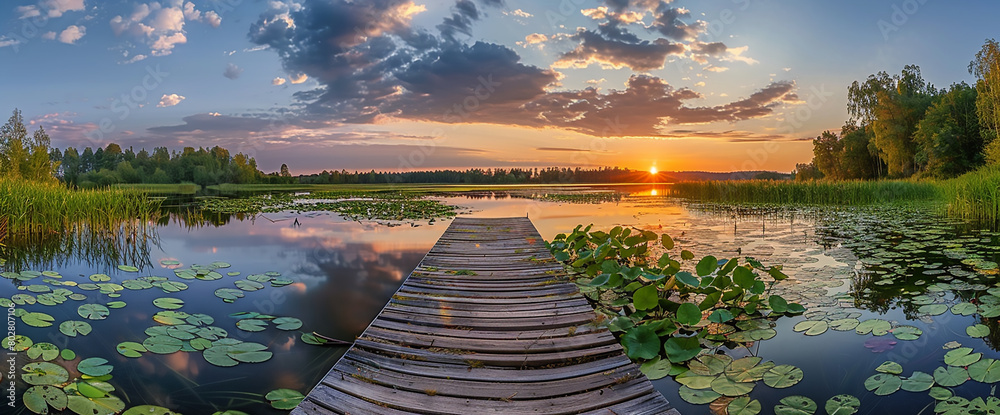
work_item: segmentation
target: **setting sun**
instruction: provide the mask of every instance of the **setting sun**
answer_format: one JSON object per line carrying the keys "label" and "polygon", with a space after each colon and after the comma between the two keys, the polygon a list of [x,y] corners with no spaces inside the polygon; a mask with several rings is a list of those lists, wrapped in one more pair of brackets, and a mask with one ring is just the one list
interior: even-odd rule
{"label": "setting sun", "polygon": [[654,175],[658,173],[658,171],[657,167],[653,166],[649,169],[650,174]]}

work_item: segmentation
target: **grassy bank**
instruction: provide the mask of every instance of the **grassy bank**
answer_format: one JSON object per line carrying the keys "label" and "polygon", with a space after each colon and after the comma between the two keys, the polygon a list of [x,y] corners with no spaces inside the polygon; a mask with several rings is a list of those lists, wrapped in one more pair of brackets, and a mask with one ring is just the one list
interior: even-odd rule
{"label": "grassy bank", "polygon": [[941,182],[942,191],[949,202],[949,213],[955,216],[996,225],[1000,220],[1000,166],[987,166],[959,177]]}
{"label": "grassy bank", "polygon": [[50,185],[19,180],[0,179],[0,214],[6,217],[6,235],[27,235],[69,231],[84,225],[94,230],[115,230],[123,223],[136,220],[150,220],[158,210],[158,202],[149,199],[144,192],[132,189],[71,190],[59,184]]}
{"label": "grassy bank", "polygon": [[112,186],[116,188],[136,190],[152,194],[173,194],[186,195],[195,194],[201,190],[201,186],[193,183],[182,183],[178,184],[119,184]]}
{"label": "grassy bank", "polygon": [[829,205],[860,205],[895,202],[939,200],[943,197],[940,183],[926,181],[808,181],[804,182],[784,181],[750,180],[746,181],[720,181],[684,182],[676,184],[669,189],[672,196],[708,201],[743,203],[816,204]]}

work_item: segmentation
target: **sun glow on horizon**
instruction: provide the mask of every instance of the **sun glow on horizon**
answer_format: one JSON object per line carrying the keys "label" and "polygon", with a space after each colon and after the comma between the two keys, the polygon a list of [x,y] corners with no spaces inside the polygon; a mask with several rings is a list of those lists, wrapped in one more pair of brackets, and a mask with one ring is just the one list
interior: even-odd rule
{"label": "sun glow on horizon", "polygon": [[655,175],[658,173],[658,170],[656,166],[652,166],[649,170],[650,174]]}

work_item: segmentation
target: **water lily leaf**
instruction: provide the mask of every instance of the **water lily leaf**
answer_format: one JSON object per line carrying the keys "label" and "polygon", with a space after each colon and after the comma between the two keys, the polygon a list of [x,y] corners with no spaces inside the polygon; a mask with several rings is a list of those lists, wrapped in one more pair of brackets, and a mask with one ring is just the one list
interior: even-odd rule
{"label": "water lily leaf", "polygon": [[168,409],[163,407],[150,405],[143,405],[130,408],[123,413],[123,415],[181,415]]}
{"label": "water lily leaf", "polygon": [[80,316],[92,320],[101,320],[106,319],[110,312],[108,308],[103,305],[97,304],[84,304],[79,306],[77,311]]}
{"label": "water lily leaf", "polygon": [[60,351],[60,357],[64,360],[68,361],[72,360],[76,358],[76,354],[73,350],[69,349],[64,349]]}
{"label": "water lily leaf", "polygon": [[260,283],[255,281],[245,280],[238,280],[233,283],[237,286],[236,287],[244,291],[250,292],[259,290],[264,288],[264,285]]}
{"label": "water lily leaf", "polygon": [[894,393],[900,389],[902,382],[900,376],[883,373],[877,373],[877,374],[870,376],[864,383],[865,388],[874,393],[875,395],[884,396]]}
{"label": "water lily leaf", "polygon": [[152,284],[167,293],[173,293],[182,291],[188,289],[188,285],[182,282],[176,281],[157,281]]}
{"label": "water lily leaf", "polygon": [[196,277],[197,279],[207,281],[212,281],[217,280],[223,278],[223,274],[213,271],[205,273],[199,272]]}
{"label": "water lily leaf", "polygon": [[142,344],[149,352],[160,354],[170,354],[181,350],[183,346],[183,341],[174,337],[166,336],[153,336],[144,340]]}
{"label": "water lily leaf", "polygon": [[266,321],[255,319],[245,319],[239,320],[236,324],[237,328],[245,331],[256,332],[262,331],[266,329],[267,323]]}
{"label": "water lily leaf", "polygon": [[934,382],[933,376],[924,372],[916,371],[907,378],[902,380],[901,389],[911,392],[921,392],[930,389]]}
{"label": "water lily leaf", "polygon": [[139,343],[128,341],[120,343],[116,346],[116,350],[121,354],[126,357],[136,358],[141,357],[141,353],[147,352],[146,347]]}
{"label": "water lily leaf", "polygon": [[272,277],[262,274],[252,274],[248,276],[247,275],[246,279],[252,281],[260,282],[261,283],[268,282],[274,279]]}
{"label": "water lily leaf", "polygon": [[119,264],[118,269],[124,272],[130,272],[132,273],[137,272],[140,270],[138,268],[134,266],[124,265],[120,265]]}
{"label": "water lily leaf", "polygon": [[114,301],[107,303],[106,306],[111,309],[118,309],[123,308],[127,305],[125,302],[121,301]]}
{"label": "water lily leaf", "polygon": [[289,317],[281,317],[273,320],[273,324],[275,324],[278,329],[287,331],[296,330],[302,327],[302,322],[300,319]]}
{"label": "water lily leaf", "polygon": [[693,373],[689,370],[689,371],[681,374],[675,377],[675,381],[692,389],[696,389],[698,390],[711,388],[712,383],[718,376],[710,376],[700,375]]}
{"label": "water lily leaf", "polygon": [[243,291],[237,289],[227,288],[222,288],[215,290],[214,295],[222,299],[226,302],[233,303],[236,299],[244,297]]}
{"label": "water lily leaf", "polygon": [[756,415],[760,413],[762,406],[758,400],[751,400],[751,397],[743,396],[737,398],[730,402],[726,409],[727,415]]}
{"label": "water lily leaf", "polygon": [[179,325],[171,326],[166,329],[167,335],[182,340],[190,340],[195,338],[198,336],[194,333],[198,328],[192,325],[186,324]]}
{"label": "water lily leaf", "polygon": [[636,290],[633,294],[633,304],[637,310],[649,310],[658,307],[658,303],[659,297],[657,289],[655,285],[648,285]]}
{"label": "water lily leaf", "polygon": [[45,361],[50,361],[56,358],[59,354],[59,349],[53,343],[42,342],[44,343],[37,343],[28,348],[26,352],[28,357],[31,359],[36,359],[40,358]]}
{"label": "water lily leaf", "polygon": [[918,339],[923,333],[922,330],[914,326],[906,325],[902,325],[892,329],[891,331],[894,337],[899,340],[909,341]]}
{"label": "water lily leaf", "polygon": [[861,322],[855,329],[856,333],[861,334],[868,334],[870,333],[876,336],[882,336],[888,333],[892,328],[891,323],[885,320],[879,319],[869,319]]}
{"label": "water lily leaf", "polygon": [[36,312],[27,312],[21,316],[21,321],[30,326],[43,328],[51,326],[54,319],[52,316],[44,313]]}
{"label": "water lily leaf", "polygon": [[87,335],[92,332],[92,327],[89,323],[82,321],[72,321],[66,321],[60,324],[59,327],[60,332],[66,335],[71,337],[75,337],[78,335]]}
{"label": "water lily leaf", "polygon": [[25,294],[15,294],[11,296],[11,300],[18,305],[34,305],[37,301],[35,297],[29,294]]}
{"label": "water lily leaf", "polygon": [[239,362],[230,357],[228,353],[233,346],[221,345],[216,345],[206,349],[202,353],[204,359],[211,364],[222,367],[230,367],[238,365]]}
{"label": "water lily leaf", "polygon": [[974,314],[978,312],[978,307],[974,304],[967,302],[961,302],[956,304],[951,307],[951,312],[956,315],[969,316]]}
{"label": "water lily leaf", "polygon": [[78,363],[77,370],[83,374],[96,377],[107,375],[113,370],[113,366],[107,364],[108,360],[101,358],[94,357],[85,359]]}
{"label": "water lily leaf", "polygon": [[968,366],[967,368],[970,378],[979,382],[988,383],[993,383],[1000,382],[1000,360],[986,358]]}
{"label": "water lily leaf", "polygon": [[273,408],[281,410],[290,410],[295,408],[305,397],[303,394],[297,391],[289,389],[277,389],[269,392],[265,395],[265,399],[268,400]]}
{"label": "water lily leaf", "polygon": [[709,275],[717,269],[718,265],[718,260],[713,256],[705,256],[700,260],[696,266],[696,271],[699,277],[703,277]]}
{"label": "water lily leaf", "polygon": [[936,316],[942,314],[949,309],[946,304],[929,304],[918,307],[918,313],[926,314],[932,316]]}
{"label": "water lily leaf", "polygon": [[213,326],[203,327],[196,330],[195,334],[202,338],[212,341],[217,340],[224,338],[228,336],[228,332],[221,328]]}
{"label": "water lily leaf", "polygon": [[192,314],[187,318],[185,319],[189,324],[196,325],[209,325],[215,322],[213,317],[209,315],[200,313]]}
{"label": "water lily leaf", "polygon": [[286,278],[275,278],[270,281],[271,286],[274,287],[281,287],[293,284],[294,282],[293,280]]}
{"label": "water lily leaf", "polygon": [[987,326],[983,324],[975,324],[975,325],[967,327],[966,331],[969,336],[975,338],[981,338],[989,336],[991,329]]}
{"label": "water lily leaf", "polygon": [[[661,347],[661,342],[656,333],[654,328],[648,325],[644,325],[631,328],[623,337],[621,340],[627,351],[628,356],[633,359],[651,359],[659,355],[659,351]],[[303,341],[309,342],[303,334]]]}
{"label": "water lily leaf", "polygon": [[672,337],[663,342],[663,348],[669,360],[675,363],[680,363],[691,359],[697,356],[702,350],[699,342],[696,337]]}
{"label": "water lily leaf", "polygon": [[941,401],[947,400],[953,396],[953,392],[946,388],[938,386],[934,386],[930,388],[928,393],[930,397],[936,400]]}
{"label": "water lily leaf", "polygon": [[89,276],[89,279],[94,282],[107,282],[111,280],[111,277],[105,274],[94,274]]}
{"label": "water lily leaf", "polygon": [[827,400],[824,407],[828,415],[850,415],[855,413],[859,410],[860,404],[860,400],[852,395],[844,394],[834,396]]}
{"label": "water lily leaf", "polygon": [[738,382],[724,375],[716,378],[711,385],[713,391],[722,395],[732,397],[748,394],[753,390],[755,383],[751,382]]}
{"label": "water lily leaf", "polygon": [[25,351],[29,348],[34,344],[33,340],[26,336],[22,335],[15,335],[13,338],[13,344],[10,344],[10,337],[1,337],[4,346],[7,346],[7,349],[17,352]]}
{"label": "water lily leaf", "polygon": [[697,324],[701,321],[702,315],[701,309],[697,305],[690,303],[682,303],[679,307],[676,313],[676,318],[679,323],[687,325],[693,325]]}
{"label": "water lily leaf", "polygon": [[69,395],[67,408],[78,414],[97,415],[112,415],[120,413],[125,407],[125,403],[115,396],[110,396],[99,398],[90,398],[78,395]]}
{"label": "water lily leaf", "polygon": [[682,385],[678,390],[679,396],[685,401],[692,404],[697,405],[707,404],[722,396],[722,395],[711,390],[695,390]]}
{"label": "water lily leaf", "polygon": [[154,286],[150,282],[143,280],[126,280],[121,283],[124,288],[131,290],[140,290],[152,288]]}
{"label": "water lily leaf", "polygon": [[891,361],[884,362],[875,369],[877,372],[889,374],[898,375],[902,373],[903,369],[899,363]]}
{"label": "water lily leaf", "polygon": [[192,348],[197,351],[201,351],[212,347],[212,341],[204,338],[197,338],[189,340],[189,343]]}
{"label": "water lily leaf", "polygon": [[963,384],[969,378],[969,374],[965,368],[953,366],[948,366],[946,367],[939,367],[934,370],[933,376],[936,383],[941,386],[946,387],[954,387]]}
{"label": "water lily leaf", "polygon": [[181,265],[181,261],[176,260],[165,259],[160,261],[160,264],[167,267],[172,266],[176,266]]}
{"label": "water lily leaf", "polygon": [[185,319],[191,316],[187,313],[178,311],[166,310],[168,311],[160,311],[153,315],[153,320],[160,324],[171,325],[178,325],[187,323]]}
{"label": "water lily leaf", "polygon": [[732,358],[726,355],[712,354],[705,354],[707,355],[698,356],[698,358],[688,363],[691,371],[695,374],[709,376],[715,376],[721,374],[729,365],[733,360]]}
{"label": "water lily leaf", "polygon": [[784,364],[776,366],[763,374],[763,380],[766,385],[773,388],[785,388],[793,386],[798,383],[803,379],[804,375],[803,371],[799,368],[791,365]]}
{"label": "water lily leaf", "polygon": [[968,399],[960,397],[954,396],[939,402],[935,405],[934,410],[935,413],[956,413],[964,415],[970,412],[967,407],[971,403]]}
{"label": "water lily leaf", "polygon": [[35,362],[26,364],[22,368],[23,373],[21,378],[27,383],[33,385],[58,385],[66,382],[69,378],[69,374],[67,370],[61,366],[50,362]]}
{"label": "water lily leaf", "polygon": [[241,411],[235,410],[227,410],[225,411],[218,411],[213,413],[212,415],[250,415],[246,413]]}
{"label": "water lily leaf", "polygon": [[180,299],[167,297],[161,297],[153,300],[153,305],[159,308],[169,310],[175,310],[180,308],[184,306],[184,301]]}
{"label": "water lily leaf", "polygon": [[239,362],[246,363],[260,363],[268,360],[273,356],[272,352],[268,351],[266,346],[262,344],[250,342],[246,342],[231,346],[227,353],[229,357]]}
{"label": "water lily leaf", "polygon": [[55,386],[47,385],[41,385],[28,388],[22,396],[23,405],[36,414],[48,414],[48,405],[58,411],[64,410],[67,406],[67,395],[63,390]]}
{"label": "water lily leaf", "polygon": [[774,409],[775,415],[814,415],[818,407],[815,401],[807,397],[796,395],[783,398],[780,400],[780,404],[775,406]]}
{"label": "water lily leaf", "polygon": [[980,360],[982,353],[971,353],[974,349],[966,347],[956,349],[952,350],[945,354],[944,359],[945,364],[952,366],[958,366],[965,367]]}
{"label": "water lily leaf", "polygon": [[855,329],[861,322],[856,318],[845,318],[843,319],[838,319],[830,322],[829,324],[831,329],[838,331],[850,331]]}
{"label": "water lily leaf", "polygon": [[821,320],[807,320],[797,323],[792,329],[797,332],[803,332],[807,335],[813,336],[821,334],[827,331],[829,327],[828,322]]}

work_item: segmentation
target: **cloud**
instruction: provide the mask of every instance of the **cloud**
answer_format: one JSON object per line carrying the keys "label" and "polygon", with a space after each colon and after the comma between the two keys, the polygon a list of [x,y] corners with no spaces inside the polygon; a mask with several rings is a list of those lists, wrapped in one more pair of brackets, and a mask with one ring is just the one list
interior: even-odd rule
{"label": "cloud", "polygon": [[644,41],[633,43],[606,38],[600,34],[582,28],[571,38],[581,42],[575,49],[565,53],[552,65],[556,67],[586,67],[592,64],[597,63],[615,68],[628,67],[636,71],[645,71],[663,68],[667,56],[673,54],[682,54],[685,50],[683,45],[671,43],[665,39],[658,39],[652,42]]}
{"label": "cloud", "polygon": [[14,9],[19,14],[19,19],[23,19],[40,16],[41,12],[37,6],[33,5],[28,5],[24,6],[19,6]]}
{"label": "cloud", "polygon": [[280,77],[277,77],[272,80],[272,85],[278,86],[282,85],[286,83],[286,81],[284,78]]}
{"label": "cloud", "polygon": [[43,33],[41,36],[42,39],[51,40],[55,40],[57,35],[55,31],[48,31],[50,32]]}
{"label": "cloud", "polygon": [[223,75],[227,78],[232,80],[236,80],[241,74],[245,70],[232,63],[228,63]]}
{"label": "cloud", "polygon": [[693,41],[697,39],[698,35],[705,31],[707,23],[699,21],[689,24],[682,20],[690,17],[690,11],[684,8],[674,7],[669,6],[669,2],[663,2],[657,9],[651,28],[662,34],[668,38],[677,41]]}
{"label": "cloud", "polygon": [[178,104],[186,98],[177,94],[164,94],[157,105],[157,107],[169,107],[174,106]]}
{"label": "cloud", "polygon": [[517,10],[510,11],[506,11],[505,10],[504,15],[512,15],[518,17],[525,18],[529,18],[534,17],[533,15],[520,9],[515,9]]}
{"label": "cloud", "polygon": [[164,4],[157,2],[136,5],[130,15],[117,15],[110,19],[109,24],[116,36],[127,36],[138,40],[149,48],[149,54],[156,56],[163,56],[171,54],[175,45],[187,43],[187,38],[185,28],[186,23],[191,21],[204,23],[217,28],[221,23],[221,17],[213,11],[204,12],[197,10],[195,5],[191,2],[174,1]]}
{"label": "cloud", "polygon": [[455,37],[458,32],[467,36],[471,36],[471,30],[472,22],[480,18],[479,12],[474,3],[470,0],[456,0],[451,17],[445,17],[443,22],[437,26],[442,35],[446,40],[455,41]]}
{"label": "cloud", "polygon": [[308,75],[307,75],[303,73],[299,73],[301,74],[293,75],[288,77],[289,81],[293,84],[299,84],[304,83],[307,79],[308,81]]}
{"label": "cloud", "polygon": [[16,39],[14,39],[8,38],[2,35],[0,35],[0,48],[4,47],[13,46],[14,46],[20,43],[20,41]]}
{"label": "cloud", "polygon": [[15,8],[19,19],[23,19],[42,16],[43,12],[47,18],[56,18],[60,17],[65,13],[71,11],[81,11],[85,10],[85,4],[84,0],[42,0],[36,5],[31,5],[19,6]]}
{"label": "cloud", "polygon": [[74,44],[78,40],[82,38],[86,33],[86,28],[83,26],[70,25],[58,35],[58,41],[63,43],[70,44]]}

